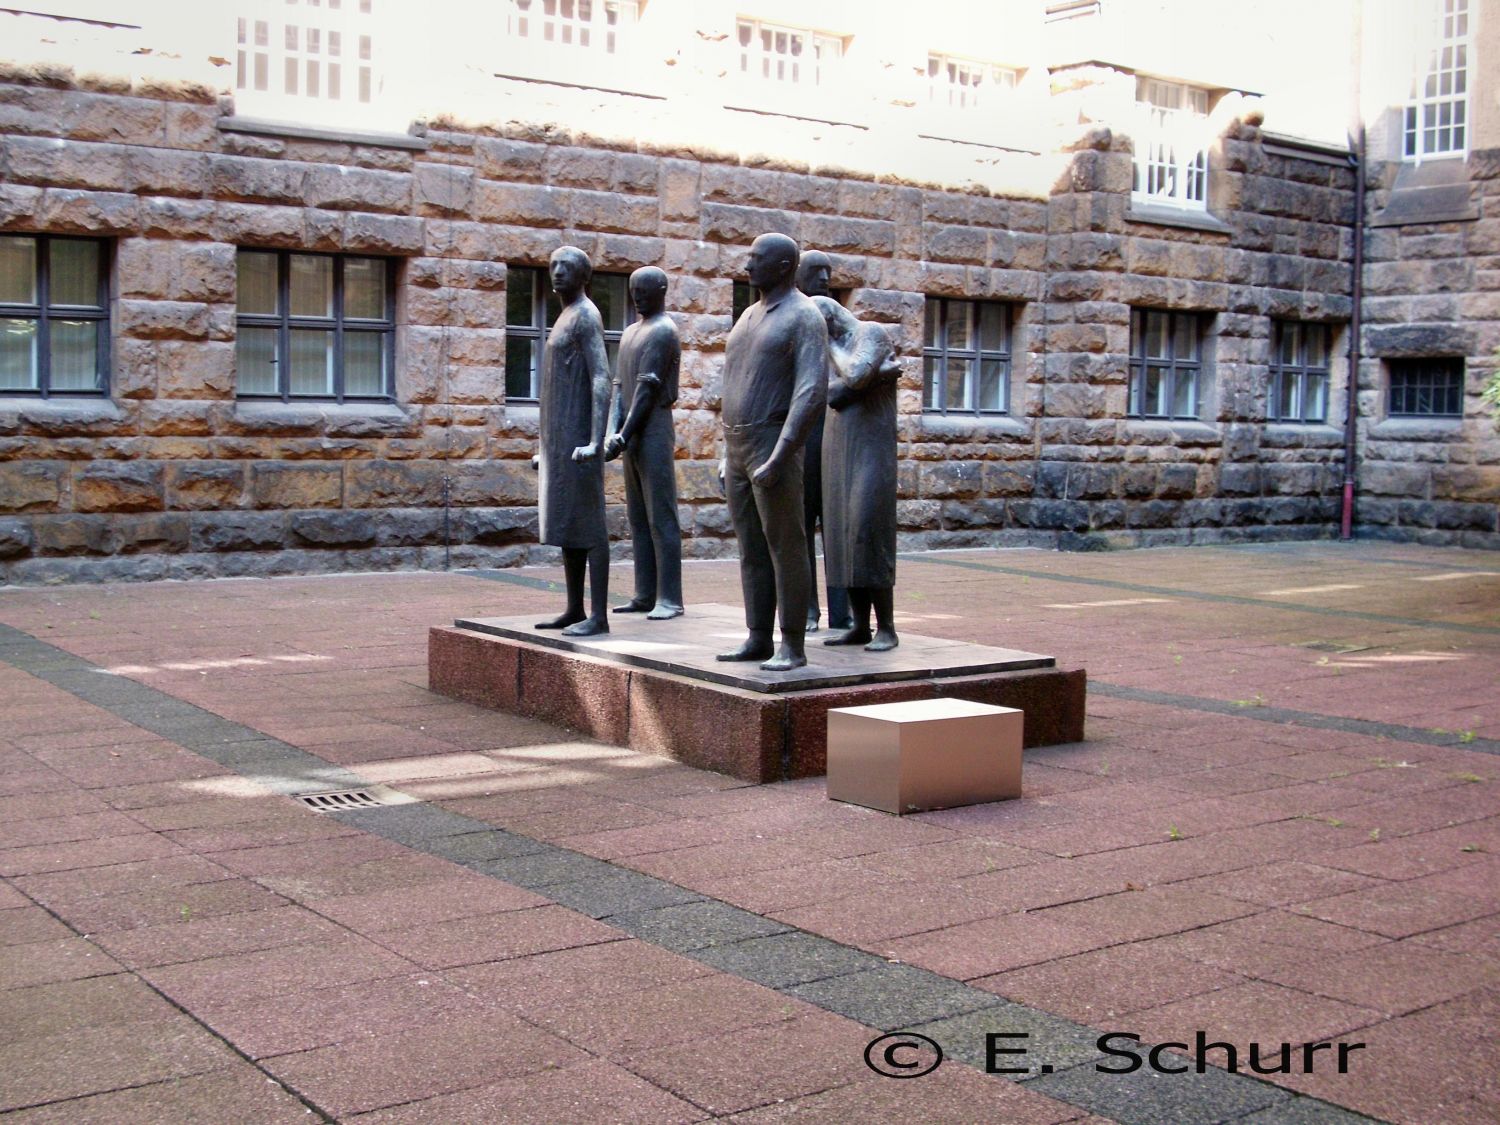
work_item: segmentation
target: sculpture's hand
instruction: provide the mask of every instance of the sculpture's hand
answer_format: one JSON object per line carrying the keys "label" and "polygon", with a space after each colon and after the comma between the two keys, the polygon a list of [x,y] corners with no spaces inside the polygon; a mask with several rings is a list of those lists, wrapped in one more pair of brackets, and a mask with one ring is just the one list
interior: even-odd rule
{"label": "sculpture's hand", "polygon": [[575,462],[582,462],[591,460],[597,457],[599,451],[597,443],[590,443],[588,445],[577,447],[572,451],[572,460]]}
{"label": "sculpture's hand", "polygon": [[843,379],[834,379],[829,382],[827,401],[829,407],[835,410],[842,410],[856,399],[855,393]]}
{"label": "sculpture's hand", "polygon": [[726,485],[726,477],[727,465],[725,460],[721,459],[718,464],[717,469],[717,480],[719,490],[722,496],[727,494]]}
{"label": "sculpture's hand", "polygon": [[612,433],[606,439],[604,449],[604,458],[606,462],[616,459],[625,449],[627,444],[623,436],[619,433]]}
{"label": "sculpture's hand", "polygon": [[779,460],[774,456],[769,458],[757,469],[753,473],[751,479],[754,486],[765,488],[770,488],[776,485],[782,474],[782,466]]}

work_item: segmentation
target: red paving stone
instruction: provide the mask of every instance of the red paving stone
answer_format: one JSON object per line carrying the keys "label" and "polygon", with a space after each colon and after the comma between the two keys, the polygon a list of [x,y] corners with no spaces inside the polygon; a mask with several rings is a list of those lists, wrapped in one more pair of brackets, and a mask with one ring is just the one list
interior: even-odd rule
{"label": "red paving stone", "polygon": [[[755,788],[426,693],[425,628],[456,616],[545,611],[555,594],[432,573],[8,592],[0,619],[156,688],[462,814],[574,848],[1098,1027],[1125,1016],[1145,1034],[1180,1037],[1203,1025],[1235,1043],[1356,1032],[1369,1045],[1357,1073],[1276,1079],[1394,1122],[1491,1121],[1500,1113],[1493,1049],[1480,1047],[1500,1012],[1500,826],[1492,755],[1260,721],[1253,706],[1227,716],[1094,695],[1087,743],[1028,752],[1024,799],[899,819],[824,801],[818,779]],[[44,1102],[16,1120],[128,1122],[202,1118],[277,1121],[307,1114],[269,1071],[330,1117],[399,1121],[519,1121],[870,1120],[1086,1122],[1086,1112],[953,1064],[915,1084],[874,1079],[858,1060],[859,1026],[634,939],[527,892],[322,818],[190,752],[0,664],[8,705],[0,753],[0,1040],[23,1096]],[[1500,627],[1491,604],[1455,604],[1456,587],[1408,581],[1423,562],[1453,568],[1454,552],[1378,544],[1101,555],[969,552],[953,558],[1056,574],[1056,581],[914,563],[904,571],[910,630],[1054,653],[1110,683],[1500,736],[1494,638],[1441,630],[1444,618]],[[1235,595],[1317,583],[1330,565],[1365,584],[1325,604],[1438,622],[1430,629],[1183,598],[1143,611],[1048,609],[1081,597],[1068,575],[1138,582],[1147,561],[1153,583]],[[733,565],[690,564],[689,600],[734,600]],[[1415,651],[1457,652],[1458,661],[1398,665],[1359,659]],[[1367,647],[1344,658],[1297,646],[1329,638]],[[204,670],[193,661],[245,657],[265,664]],[[42,1073],[38,1043],[65,1061],[66,1074]],[[1477,551],[1463,565],[1500,566]]]}

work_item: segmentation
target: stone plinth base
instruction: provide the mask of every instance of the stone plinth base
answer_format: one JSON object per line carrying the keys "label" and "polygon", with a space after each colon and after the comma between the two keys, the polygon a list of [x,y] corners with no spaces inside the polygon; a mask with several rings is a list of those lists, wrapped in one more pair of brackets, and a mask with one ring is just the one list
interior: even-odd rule
{"label": "stone plinth base", "polygon": [[689,606],[687,616],[669,622],[611,619],[612,634],[599,638],[568,638],[532,630],[533,618],[477,619],[430,630],[429,685],[432,690],[474,704],[552,722],[608,742],[755,782],[823,775],[826,766],[828,709],[939,698],[965,699],[1023,710],[1027,747],[1078,741],[1084,737],[1085,672],[1058,670],[1050,657],[903,634],[901,648],[885,654],[822,647],[820,634],[809,634],[809,668],[779,675],[761,672],[754,664],[712,664],[712,655],[743,640],[742,616],[727,606]]}

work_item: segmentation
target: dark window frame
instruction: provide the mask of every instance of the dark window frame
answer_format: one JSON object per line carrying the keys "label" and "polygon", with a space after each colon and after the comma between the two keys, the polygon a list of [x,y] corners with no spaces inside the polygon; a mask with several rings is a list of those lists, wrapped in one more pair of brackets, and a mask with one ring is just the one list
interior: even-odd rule
{"label": "dark window frame", "polygon": [[[935,416],[1006,417],[1012,415],[1011,385],[1014,344],[1015,306],[1009,302],[984,300],[964,297],[943,297],[925,296],[924,316],[922,414]],[[970,365],[967,383],[971,406],[950,406],[947,401],[947,370],[950,359],[969,361]],[[969,348],[950,348],[948,329],[951,305],[966,304],[973,307],[973,319],[970,329],[973,346]],[[981,407],[978,403],[978,384],[985,361],[1001,363],[1001,405],[997,407]],[[981,336],[981,309],[984,305],[1000,309],[1003,317],[1003,349],[984,348]],[[935,305],[938,311],[937,345],[928,345],[925,318]],[[940,373],[935,379],[934,370]]]}
{"label": "dark window frame", "polygon": [[[236,309],[236,326],[277,330],[277,392],[247,392],[240,389],[238,365],[236,372],[236,398],[247,401],[300,402],[395,402],[396,258],[369,254],[322,252],[241,246],[236,253],[273,254],[277,259],[277,314],[245,314]],[[334,335],[334,393],[324,395],[292,394],[290,388],[290,353],[292,329],[332,331]],[[293,316],[290,312],[291,257],[295,256],[328,258],[333,260],[333,315],[328,317]],[[385,262],[384,316],[380,319],[346,318],[344,310],[344,266],[348,259],[373,259]],[[347,322],[351,331],[380,336],[384,370],[384,387],[378,395],[347,394],[345,390],[344,343]]]}
{"label": "dark window frame", "polygon": [[[1270,369],[1266,420],[1279,423],[1315,425],[1327,423],[1332,387],[1331,373],[1333,326],[1320,322],[1278,319],[1272,322]],[[1295,362],[1285,363],[1282,358],[1284,334],[1289,327],[1298,330],[1297,355]],[[1297,411],[1292,415],[1283,415],[1280,408],[1287,379],[1296,381]],[[1323,364],[1308,363],[1309,330],[1315,330],[1322,335]],[[1321,409],[1316,412],[1309,409],[1308,389],[1321,379]]]}
{"label": "dark window frame", "polygon": [[[1201,419],[1205,395],[1204,372],[1207,362],[1205,357],[1208,315],[1195,310],[1176,310],[1132,306],[1127,417],[1146,420],[1188,421]],[[1166,413],[1148,413],[1145,409],[1145,384],[1148,368],[1164,368],[1167,380],[1164,397],[1167,407]],[[1162,316],[1166,318],[1166,357],[1146,356],[1147,317]],[[1194,355],[1180,358],[1177,353],[1178,329],[1182,318],[1189,318],[1193,326]],[[1181,413],[1173,411],[1180,378],[1191,379],[1191,409]]]}
{"label": "dark window frame", "polygon": [[[1464,398],[1466,367],[1464,358],[1456,356],[1388,358],[1387,416],[1393,418],[1441,418],[1460,419],[1464,417]],[[1430,409],[1420,409],[1425,403]]]}
{"label": "dark window frame", "polygon": [[[505,379],[506,403],[535,404],[539,403],[541,353],[552,327],[548,315],[548,301],[556,295],[552,292],[547,268],[517,263],[507,268],[506,322],[504,326],[507,348]],[[636,320],[638,315],[629,294],[628,275],[606,271],[593,271],[590,277],[588,293],[592,301],[594,284],[602,278],[620,278],[624,283],[625,316],[620,329],[605,327],[604,338],[612,372],[624,329]],[[510,393],[510,343],[513,338],[536,343],[530,351],[530,395],[515,395]],[[511,287],[518,275],[526,275],[531,286],[530,323],[524,325],[510,321],[510,305]]]}
{"label": "dark window frame", "polygon": [[[111,350],[110,309],[113,243],[110,239],[7,231],[0,237],[34,239],[36,244],[35,279],[37,303],[0,303],[0,319],[37,320],[37,387],[0,387],[0,395],[18,395],[45,399],[55,397],[109,397],[111,381]],[[55,320],[87,320],[96,322],[100,327],[96,329],[96,387],[89,389],[52,389],[51,384],[51,322]],[[51,304],[51,243],[64,241],[93,243],[98,249],[97,306],[55,305]]]}

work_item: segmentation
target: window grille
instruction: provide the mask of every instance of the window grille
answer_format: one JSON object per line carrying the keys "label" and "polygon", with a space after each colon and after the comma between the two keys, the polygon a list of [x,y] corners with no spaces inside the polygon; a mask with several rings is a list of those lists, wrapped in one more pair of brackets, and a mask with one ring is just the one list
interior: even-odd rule
{"label": "window grille", "polygon": [[[541,353],[547,336],[561,312],[561,302],[549,286],[546,270],[533,267],[512,266],[508,268],[506,288],[506,397],[509,402],[533,402],[538,400]],[[603,323],[606,348],[612,371],[615,366],[622,332],[636,316],[628,296],[628,275],[594,272],[591,277],[587,294],[598,308]]]}
{"label": "window grille", "polygon": [[1193,419],[1199,417],[1201,401],[1202,349],[1203,319],[1198,313],[1132,309],[1130,376],[1128,412],[1133,417],[1148,418]]}
{"label": "window grille", "polygon": [[624,43],[639,14],[639,3],[635,0],[509,0],[508,29],[513,37],[612,55],[624,50]]}
{"label": "window grille", "polygon": [[742,76],[783,86],[813,88],[832,85],[836,67],[843,54],[843,42],[841,38],[804,29],[782,26],[755,20],[741,19],[737,21],[739,71]]}
{"label": "window grille", "polygon": [[1208,94],[1207,90],[1145,77],[1137,79],[1137,120],[1135,141],[1134,196],[1141,201],[1199,209],[1207,207]]}
{"label": "window grille", "polygon": [[1394,417],[1463,417],[1464,361],[1461,357],[1436,357],[1432,358],[1394,359],[1388,361],[1390,377],[1388,415]]}
{"label": "window grille", "polygon": [[993,105],[996,93],[1014,89],[1017,79],[1017,71],[996,65],[934,52],[929,54],[927,67],[929,103],[956,109],[978,109],[982,104]]}
{"label": "window grille", "polygon": [[1424,157],[1466,153],[1468,140],[1468,72],[1471,37],[1470,0],[1422,0],[1427,15],[1418,31],[1410,97],[1403,114],[1403,156],[1419,161]]}
{"label": "window grille", "polygon": [[1009,411],[1009,381],[1011,358],[1011,309],[1003,303],[928,297],[925,308],[923,409],[927,412],[953,414],[1003,414]]}
{"label": "window grille", "polygon": [[380,43],[373,0],[241,0],[237,24],[236,87],[237,111],[294,121],[361,118],[380,100]]}
{"label": "window grille", "polygon": [[244,398],[355,400],[377,400],[393,398],[394,299],[389,259],[277,251],[240,250],[237,255],[237,393]]}
{"label": "window grille", "polygon": [[99,240],[39,235],[0,235],[0,394],[106,394],[109,368],[108,277],[109,244]]}
{"label": "window grille", "polygon": [[1329,331],[1327,325],[1295,321],[1277,321],[1273,323],[1268,408],[1268,420],[1284,422],[1320,423],[1327,420],[1329,383]]}

